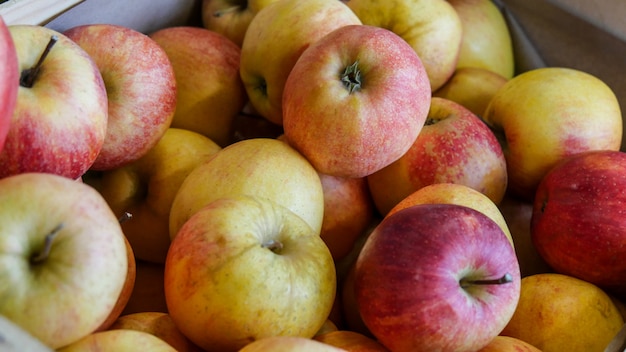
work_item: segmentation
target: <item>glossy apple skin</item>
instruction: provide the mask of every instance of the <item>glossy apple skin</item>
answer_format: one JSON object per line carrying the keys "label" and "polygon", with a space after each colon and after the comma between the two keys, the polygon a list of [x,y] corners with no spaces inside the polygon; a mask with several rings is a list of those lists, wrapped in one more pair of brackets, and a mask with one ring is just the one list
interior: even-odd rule
{"label": "glossy apple skin", "polygon": [[[294,66],[285,84],[283,100],[283,125],[287,141],[305,156],[318,171],[329,175],[343,177],[365,177],[383,168],[400,158],[410,147],[422,128],[430,107],[431,94],[427,76],[420,59],[414,51],[401,37],[386,29],[363,25],[349,25],[335,30],[306,49]],[[342,81],[342,73],[356,62],[363,81],[357,91],[351,92]]]}
{"label": "glossy apple skin", "polygon": [[283,121],[282,99],[286,80],[296,62],[303,51],[312,44],[333,30],[346,25],[362,24],[360,20],[344,3],[334,0],[310,0],[306,1],[292,0],[282,0],[271,3],[258,12],[249,25],[241,47],[241,60],[240,75],[242,79],[251,104],[261,116],[278,125],[282,125]]}
{"label": "glossy apple skin", "polygon": [[542,180],[536,192],[531,221],[531,232],[532,240],[539,253],[555,271],[577,277],[611,291],[619,292],[623,298],[626,293],[626,262],[622,259],[626,254],[626,180],[626,153],[618,151],[596,151],[575,155],[556,165]]}
{"label": "glossy apple skin", "polygon": [[[240,196],[217,199],[195,213],[183,226],[171,244],[165,264],[164,286],[168,312],[183,334],[200,347],[209,351],[237,351],[252,341],[271,336],[297,336],[311,338],[323,325],[330,313],[335,299],[336,273],[331,254],[321,238],[307,223],[290,210],[271,201],[260,197]],[[281,243],[281,248],[277,250],[270,248],[273,243]]]}
{"label": "glossy apple skin", "polygon": [[53,35],[57,35],[59,39],[44,62],[39,75],[31,88],[19,86],[17,102],[3,151],[0,155],[0,177],[26,172],[48,172],[75,179],[83,175],[91,166],[102,148],[106,132],[108,115],[107,94],[102,76],[94,61],[79,45],[60,33],[43,26],[14,25],[9,28],[16,46],[20,72],[34,66]]}
{"label": "glossy apple skin", "polygon": [[346,350],[325,343],[308,338],[285,336],[274,336],[255,341],[247,345],[238,352],[264,352],[268,351],[277,352],[291,352],[295,351],[302,352],[341,352]]}
{"label": "glossy apple skin", "polygon": [[[391,351],[475,351],[487,345],[505,326],[514,312],[520,293],[520,272],[514,250],[498,225],[480,212],[463,206],[448,204],[425,204],[406,208],[384,219],[367,240],[356,262],[354,287],[359,310],[363,321],[377,339]],[[513,279],[507,284],[474,286],[465,289],[460,286],[460,279],[501,279],[507,272]]]}
{"label": "glossy apple skin", "polygon": [[6,24],[0,15],[0,65],[3,69],[0,73],[0,152],[2,151],[9,128],[15,106],[16,105],[19,79],[18,60],[14,42]]}
{"label": "glossy apple skin", "polygon": [[83,48],[95,62],[101,73],[107,90],[108,104],[108,117],[107,132],[103,146],[91,169],[96,170],[108,170],[123,166],[141,157],[158,142],[170,125],[176,108],[176,82],[173,69],[165,52],[154,40],[142,33],[127,27],[109,24],[89,24],[71,28],[63,33]]}
{"label": "glossy apple skin", "polygon": [[[111,313],[119,299],[128,276],[128,253],[123,234],[117,218],[97,191],[84,184],[58,175],[46,173],[24,173],[0,179],[0,218],[2,225],[0,234],[0,313],[22,327],[51,348],[56,349],[76,341],[97,329]],[[64,225],[54,238],[49,255],[43,262],[34,265],[30,258],[42,251],[46,236],[60,224]]]}
{"label": "glossy apple skin", "polygon": [[386,28],[401,36],[414,50],[421,58],[429,78],[431,90],[434,91],[438,89],[450,78],[455,70],[462,43],[463,31],[461,20],[457,13],[448,1],[442,0],[390,0],[386,1],[370,0],[350,0],[345,3],[355,12],[363,24]]}
{"label": "glossy apple skin", "polygon": [[159,352],[177,352],[176,349],[163,340],[149,333],[135,330],[125,329],[118,329],[92,333],[80,340],[72,344],[57,350],[57,352],[89,352],[112,351],[125,351],[137,350]]}
{"label": "glossy apple skin", "polygon": [[466,108],[448,99],[433,97],[425,125],[406,153],[393,163],[368,177],[368,181],[374,202],[381,214],[387,214],[389,210],[407,196],[423,187],[437,183],[452,183],[461,184],[479,191],[497,205],[503,198],[507,188],[507,177],[506,160],[501,147],[495,135],[479,118]]}

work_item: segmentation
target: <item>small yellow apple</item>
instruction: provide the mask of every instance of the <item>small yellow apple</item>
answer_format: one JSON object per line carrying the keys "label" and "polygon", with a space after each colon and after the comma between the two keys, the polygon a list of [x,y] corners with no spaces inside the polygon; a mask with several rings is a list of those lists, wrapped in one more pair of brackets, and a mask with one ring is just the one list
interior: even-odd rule
{"label": "small yellow apple", "polygon": [[57,350],[57,352],[90,352],[113,351],[134,351],[167,352],[177,352],[176,349],[163,340],[149,333],[135,330],[125,329],[118,329],[92,333],[73,343]]}

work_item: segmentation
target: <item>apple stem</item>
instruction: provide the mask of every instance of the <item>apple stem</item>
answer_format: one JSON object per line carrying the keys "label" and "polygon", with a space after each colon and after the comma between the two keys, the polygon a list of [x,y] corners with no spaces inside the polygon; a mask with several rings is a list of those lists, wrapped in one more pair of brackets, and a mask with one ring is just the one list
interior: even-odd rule
{"label": "apple stem", "polygon": [[475,280],[460,279],[460,283],[461,287],[465,288],[470,286],[477,285],[498,285],[512,282],[513,278],[511,274],[507,273],[501,277],[497,279]]}
{"label": "apple stem", "polygon": [[283,244],[281,242],[274,240],[270,240],[262,245],[262,247],[267,248],[273,252],[275,253],[279,253],[283,248]]}
{"label": "apple stem", "polygon": [[31,263],[36,264],[40,263],[46,260],[49,256],[52,245],[52,243],[56,236],[65,225],[61,223],[55,227],[51,232],[46,235],[45,239],[44,246],[41,252],[31,258]]}
{"label": "apple stem", "polygon": [[236,5],[225,9],[215,11],[213,14],[214,17],[220,17],[226,14],[237,11],[241,9],[241,7],[240,5]]}
{"label": "apple stem", "polygon": [[133,217],[131,213],[127,212],[124,212],[118,219],[119,223],[122,224],[129,220]]}
{"label": "apple stem", "polygon": [[53,47],[59,39],[57,35],[52,35],[47,45],[35,66],[31,68],[25,70],[21,73],[20,80],[20,86],[30,88],[33,86],[34,82],[38,75],[44,60],[48,55]]}
{"label": "apple stem", "polygon": [[358,60],[352,64],[346,67],[344,71],[341,75],[341,81],[348,90],[349,94],[350,94],[361,89],[361,73],[358,67]]}

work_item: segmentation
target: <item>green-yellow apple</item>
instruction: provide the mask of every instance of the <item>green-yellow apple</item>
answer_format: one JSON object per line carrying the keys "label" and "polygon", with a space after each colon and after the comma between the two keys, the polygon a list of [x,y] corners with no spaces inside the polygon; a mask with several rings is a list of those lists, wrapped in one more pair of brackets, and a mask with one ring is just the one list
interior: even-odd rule
{"label": "green-yellow apple", "polygon": [[0,314],[16,323],[51,348],[57,349],[75,342],[97,329],[110,314],[119,298],[127,278],[128,268],[128,254],[122,230],[118,219],[98,192],[88,185],[52,173],[23,173],[0,179],[0,294]]}
{"label": "green-yellow apple", "polygon": [[423,63],[430,81],[431,90],[435,91],[445,83],[454,73],[461,47],[463,33],[461,20],[452,5],[447,0],[390,0],[386,1],[370,0],[350,0],[345,3],[354,11],[363,24],[386,28],[401,36],[415,51],[419,56]]}
{"label": "green-yellow apple", "polygon": [[476,352],[543,352],[531,344],[524,341],[513,337],[500,335],[495,337],[489,344]]}
{"label": "green-yellow apple", "polygon": [[421,188],[410,194],[393,207],[386,215],[387,217],[400,210],[414,205],[423,204],[455,204],[469,207],[481,212],[486,215],[498,225],[514,247],[515,245],[507,223],[498,206],[492,200],[482,193],[468,186],[452,183],[436,183]]}
{"label": "green-yellow apple", "polygon": [[560,352],[565,351],[578,352],[603,351],[625,322],[619,311],[605,291],[589,282],[566,275],[555,273],[541,273],[524,277],[521,281],[521,291],[519,301],[514,314],[502,331],[501,335],[514,337],[530,344],[544,352]]}
{"label": "green-yellow apple", "polygon": [[331,311],[336,294],[336,276],[334,263],[329,250],[319,235],[303,219],[287,208],[266,198],[240,195],[217,199],[196,212],[185,222],[172,242],[166,259],[164,283],[166,300],[169,313],[181,332],[197,345],[207,351],[224,352],[237,351],[252,341],[271,336],[296,336],[310,338],[321,328]]}
{"label": "green-yellow apple", "polygon": [[489,103],[495,94],[508,80],[504,77],[494,72],[485,69],[472,67],[466,67],[462,68],[458,68],[450,79],[441,87],[437,91],[433,92],[433,96],[448,99],[456,102],[462,105],[471,111],[477,116],[482,117]]}
{"label": "green-yellow apple", "polygon": [[179,352],[196,352],[200,349],[192,343],[188,338],[183,335],[174,323],[170,315],[164,312],[144,311],[120,316],[109,328],[109,330],[120,329],[127,329],[141,331],[149,333],[161,339],[169,344]]}
{"label": "green-yellow apple", "polygon": [[407,152],[392,164],[368,176],[368,183],[375,204],[380,213],[384,215],[401,200],[418,189],[434,183],[454,183],[466,185],[484,194],[497,205],[503,198],[507,188],[507,173],[505,156],[495,134],[474,114],[463,106],[448,99],[433,97],[427,119],[425,124]]}
{"label": "green-yellow apple", "polygon": [[297,151],[282,141],[270,138],[253,138],[237,142],[222,149],[206,162],[195,168],[185,179],[177,192],[170,209],[169,230],[170,238],[174,238],[180,228],[194,213],[207,204],[219,198],[241,194],[245,194],[269,199],[291,210],[307,222],[315,232],[320,233],[323,220],[324,195],[319,175],[310,163]]}
{"label": "green-yellow apple", "polygon": [[529,200],[534,197],[537,185],[546,173],[560,160],[576,153],[594,150],[619,150],[622,142],[623,124],[619,103],[615,94],[609,86],[598,78],[590,74],[576,69],[557,67],[545,67],[531,70],[518,75],[511,79],[494,95],[485,112],[483,119],[498,135],[507,161],[508,181],[508,191],[515,196]]}
{"label": "green-yellow apple", "polygon": [[177,352],[177,350],[166,342],[159,338],[149,333],[130,329],[117,329],[92,333],[81,339],[63,348],[58,349],[57,352],[90,352],[113,351],[139,351],[162,352]]}
{"label": "green-yellow apple", "polygon": [[0,153],[3,148],[17,100],[18,85],[19,79],[18,60],[14,42],[6,24],[0,15],[0,67],[4,67],[0,73]]}
{"label": "green-yellow apple", "polygon": [[20,76],[17,100],[9,131],[5,141],[4,148],[0,154],[0,177],[27,172],[47,172],[75,179],[83,175],[93,164],[103,145],[107,128],[108,112],[107,94],[101,73],[92,58],[77,44],[57,31],[42,26],[28,25],[11,25],[9,29],[16,47]]}
{"label": "green-yellow apple", "polygon": [[538,186],[534,201],[530,227],[532,241],[540,255],[557,272],[570,275],[592,283],[608,291],[619,295],[622,299],[626,297],[626,264],[623,259],[626,255],[626,175],[626,153],[619,151],[592,151],[574,155],[559,162],[545,175]]}
{"label": "green-yellow apple", "polygon": [[338,177],[365,177],[385,167],[400,158],[411,146],[426,121],[431,100],[431,93],[427,74],[418,55],[400,36],[387,29],[365,25],[347,25],[333,31],[305,49],[287,77],[282,103],[283,107],[283,126],[287,142],[303,154],[319,172]]}
{"label": "green-yellow apple", "polygon": [[459,16],[463,29],[463,38],[456,68],[469,67],[483,68],[498,74],[507,79],[512,78],[514,74],[515,64],[511,34],[503,14],[496,4],[491,0],[448,0]]}
{"label": "green-yellow apple", "polygon": [[255,15],[263,8],[276,0],[203,0],[201,10],[202,23],[205,28],[221,34],[227,37],[240,47],[241,45],[249,24]]}
{"label": "green-yellow apple", "polygon": [[176,83],[173,68],[164,50],[153,40],[145,34],[124,26],[109,24],[89,24],[72,27],[62,33],[82,47],[96,63],[102,75],[106,87],[108,100],[108,116],[107,131],[102,149],[91,167],[95,170],[108,170],[120,167],[139,158],[155,145],[170,125],[176,108]]}
{"label": "green-yellow apple", "polygon": [[354,288],[359,311],[364,323],[380,343],[392,351],[475,351],[487,345],[506,325],[514,313],[520,294],[520,271],[514,250],[498,225],[484,214],[471,208],[454,204],[422,204],[403,209],[388,217],[384,218],[368,238],[356,262]]}
{"label": "green-yellow apple", "polygon": [[337,347],[342,348],[348,351],[379,352],[389,352],[389,350],[373,338],[357,332],[349,330],[337,330],[322,334],[314,337],[314,340],[318,341]]}
{"label": "green-yellow apple", "polygon": [[97,178],[95,186],[107,201],[114,212],[119,216],[127,212],[133,215],[131,219],[122,223],[122,228],[132,247],[136,257],[142,260],[163,263],[170,243],[169,228],[169,214],[174,199],[179,188],[189,173],[221,149],[213,140],[199,133],[179,128],[168,128],[155,146],[139,159],[124,166],[102,172]]}
{"label": "green-yellow apple", "polygon": [[244,347],[238,352],[291,352],[295,351],[302,352],[347,352],[347,350],[343,349],[318,341],[309,338],[285,336],[274,336],[265,338],[252,342]]}
{"label": "green-yellow apple", "polygon": [[241,111],[247,100],[245,90],[239,74],[241,48],[223,35],[205,28],[186,26],[177,26],[160,29],[150,35],[165,51],[174,69],[177,87],[177,104],[171,127],[187,129],[200,133],[210,138],[222,147],[230,142],[233,131],[233,121],[236,115]]}
{"label": "green-yellow apple", "polygon": [[277,0],[266,6],[257,13],[249,24],[241,49],[241,58],[240,75],[244,83],[250,102],[259,114],[275,124],[282,125],[283,116],[282,99],[285,82],[295,63],[304,49],[331,31],[346,25],[361,24],[360,20],[343,2],[335,0]]}
{"label": "green-yellow apple", "polygon": [[26,351],[31,352],[53,352],[54,350],[44,344],[28,332],[5,317],[0,314],[0,350],[7,352],[22,352]]}

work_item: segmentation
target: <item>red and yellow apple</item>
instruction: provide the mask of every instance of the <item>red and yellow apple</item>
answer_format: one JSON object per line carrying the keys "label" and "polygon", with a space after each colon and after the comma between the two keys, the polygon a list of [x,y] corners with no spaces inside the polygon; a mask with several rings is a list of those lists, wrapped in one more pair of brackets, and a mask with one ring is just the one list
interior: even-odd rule
{"label": "red and yellow apple", "polygon": [[4,67],[0,73],[0,153],[3,148],[17,100],[19,76],[18,61],[15,45],[13,39],[3,18],[0,15],[0,67]]}

